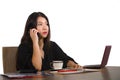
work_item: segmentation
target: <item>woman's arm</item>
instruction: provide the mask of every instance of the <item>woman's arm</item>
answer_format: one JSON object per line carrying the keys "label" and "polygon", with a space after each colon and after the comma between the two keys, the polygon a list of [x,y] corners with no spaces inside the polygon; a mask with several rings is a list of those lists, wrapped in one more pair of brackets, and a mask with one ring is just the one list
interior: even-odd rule
{"label": "woman's arm", "polygon": [[42,68],[40,67],[38,68],[39,65],[37,65],[39,61],[38,62],[36,61],[41,58],[38,56],[40,54],[34,54],[38,52],[37,49],[38,48],[35,48],[38,46],[34,47],[36,50],[33,51],[33,47],[33,46],[29,46],[29,44],[20,44],[18,48],[17,57],[17,61],[16,66],[17,70],[21,70],[19,71],[23,70],[21,71],[26,70],[39,70]]}
{"label": "woman's arm", "polygon": [[[40,42],[39,42],[38,35],[37,35],[38,31],[36,29],[33,28],[33,29],[30,29],[30,37],[31,37],[33,44],[33,55],[32,55],[32,64],[33,64],[33,66],[35,67],[35,69],[37,69],[37,70],[41,70],[42,67],[42,58],[43,58],[43,54],[45,54],[43,53],[43,40],[40,40]],[[40,43],[40,44],[39,44]]]}
{"label": "woman's arm", "polygon": [[42,64],[42,56],[41,52],[42,54],[42,49],[39,48],[39,45],[34,43],[33,46],[33,52],[32,59],[32,63],[35,68],[35,69],[40,70],[41,70]]}
{"label": "woman's arm", "polygon": [[67,67],[80,68],[81,66],[76,63],[73,58],[72,58],[65,53],[63,51],[54,41],[53,43],[54,47],[53,45],[55,52],[53,52],[57,55],[56,56],[55,58],[59,60],[63,60],[64,64],[64,66],[62,67],[66,68]]}

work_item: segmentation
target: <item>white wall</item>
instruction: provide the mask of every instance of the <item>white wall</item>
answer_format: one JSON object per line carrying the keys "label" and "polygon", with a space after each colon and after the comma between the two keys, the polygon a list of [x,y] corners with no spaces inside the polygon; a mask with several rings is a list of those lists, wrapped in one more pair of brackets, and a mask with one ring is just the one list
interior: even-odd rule
{"label": "white wall", "polygon": [[112,48],[109,60],[108,65],[113,66],[120,66],[120,62],[119,64],[120,59],[118,55],[120,52],[120,29],[119,31],[120,23],[120,1],[118,0],[1,0],[0,3],[0,73],[3,73],[2,60],[2,46],[18,46],[20,42],[20,40],[23,34],[25,23],[27,19],[27,18],[32,12],[39,11],[43,12],[48,16],[51,26],[51,30],[52,34],[51,39],[52,40],[58,43],[63,50],[69,55],[75,59],[78,63],[82,65],[96,63],[100,63],[103,53],[105,45],[112,45]]}

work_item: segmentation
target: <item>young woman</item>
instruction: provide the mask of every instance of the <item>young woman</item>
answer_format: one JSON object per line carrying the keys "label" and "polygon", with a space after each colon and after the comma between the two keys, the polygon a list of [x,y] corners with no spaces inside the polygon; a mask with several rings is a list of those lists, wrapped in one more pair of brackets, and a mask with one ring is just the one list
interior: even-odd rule
{"label": "young woman", "polygon": [[49,21],[47,17],[44,13],[40,12],[35,12],[31,14],[28,18],[25,26],[25,30],[23,36],[21,40],[21,42],[18,48],[17,61],[17,70],[33,70],[40,71],[47,70],[51,69],[51,67],[50,63],[54,60],[62,60],[63,62],[63,68],[69,67],[76,68],[80,68],[81,66],[77,64],[74,60],[62,51],[62,50],[55,42],[51,41],[50,40],[50,26]]}

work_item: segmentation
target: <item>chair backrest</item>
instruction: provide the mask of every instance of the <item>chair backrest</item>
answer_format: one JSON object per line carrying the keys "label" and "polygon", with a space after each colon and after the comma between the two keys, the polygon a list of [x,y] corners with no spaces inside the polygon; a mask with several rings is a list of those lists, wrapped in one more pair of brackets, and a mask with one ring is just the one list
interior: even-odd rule
{"label": "chair backrest", "polygon": [[3,69],[4,73],[12,73],[17,72],[16,67],[16,57],[17,51],[17,47],[3,47],[2,49],[3,53],[2,51],[3,58],[2,56],[3,60]]}

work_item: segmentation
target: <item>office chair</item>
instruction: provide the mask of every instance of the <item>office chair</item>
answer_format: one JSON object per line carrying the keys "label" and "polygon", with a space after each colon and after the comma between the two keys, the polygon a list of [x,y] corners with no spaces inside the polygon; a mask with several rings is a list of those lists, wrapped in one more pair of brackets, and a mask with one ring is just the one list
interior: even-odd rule
{"label": "office chair", "polygon": [[16,57],[17,51],[17,47],[2,47],[2,52],[3,50],[2,54],[3,62],[3,69],[4,73],[13,73],[17,72],[16,67]]}

